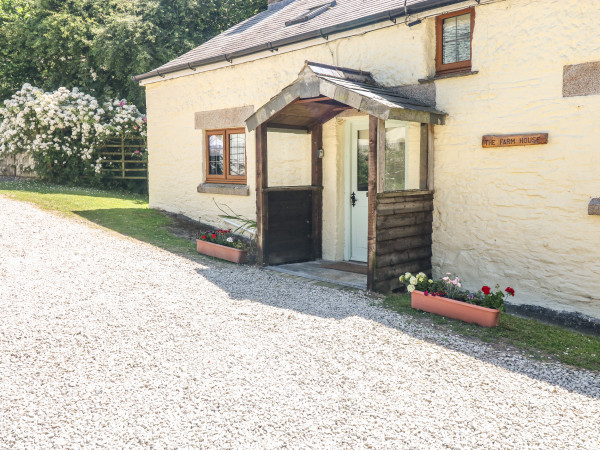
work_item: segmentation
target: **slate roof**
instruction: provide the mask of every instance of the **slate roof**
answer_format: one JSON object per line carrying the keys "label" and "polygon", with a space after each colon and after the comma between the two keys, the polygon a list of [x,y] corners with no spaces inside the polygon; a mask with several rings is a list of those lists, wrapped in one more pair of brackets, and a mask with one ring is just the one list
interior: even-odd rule
{"label": "slate roof", "polygon": [[307,13],[309,9],[318,7],[328,3],[333,3],[333,0],[284,0],[270,6],[268,10],[262,12],[220,34],[196,48],[148,73],[132,77],[137,81],[152,77],[222,61],[230,61],[235,58],[266,50],[270,50],[294,43],[332,34],[370,24],[397,19],[405,16],[448,5],[464,2],[466,0],[405,0],[377,0],[335,0],[335,5],[307,21],[286,26],[286,22],[291,21]]}
{"label": "slate roof", "polygon": [[[246,120],[246,124],[249,131],[255,130],[257,126],[285,113],[286,108],[298,100],[309,98],[323,97],[364,112],[384,120],[393,119],[443,125],[446,114],[417,100],[406,97],[378,84],[369,72],[333,66],[307,61],[297,80],[271,99]],[[327,116],[328,111],[324,111],[325,121],[334,116]],[[292,124],[304,125],[310,128],[310,124],[296,122]],[[291,117],[297,120],[299,112],[295,112]],[[278,123],[286,124],[279,119]]]}

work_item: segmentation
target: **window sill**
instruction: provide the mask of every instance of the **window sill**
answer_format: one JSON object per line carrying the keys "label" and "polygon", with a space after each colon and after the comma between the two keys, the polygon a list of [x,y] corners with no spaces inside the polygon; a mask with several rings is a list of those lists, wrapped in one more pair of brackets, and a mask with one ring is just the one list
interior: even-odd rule
{"label": "window sill", "polygon": [[249,186],[247,185],[236,184],[216,183],[203,183],[198,186],[196,190],[200,193],[204,193],[217,194],[228,195],[249,196]]}
{"label": "window sill", "polygon": [[600,215],[600,198],[593,198],[590,202],[588,208],[588,215]]}
{"label": "window sill", "polygon": [[478,71],[467,70],[467,71],[454,72],[448,73],[444,73],[436,75],[432,77],[427,78],[418,80],[421,84],[433,82],[437,80],[449,78],[463,77],[478,74]]}

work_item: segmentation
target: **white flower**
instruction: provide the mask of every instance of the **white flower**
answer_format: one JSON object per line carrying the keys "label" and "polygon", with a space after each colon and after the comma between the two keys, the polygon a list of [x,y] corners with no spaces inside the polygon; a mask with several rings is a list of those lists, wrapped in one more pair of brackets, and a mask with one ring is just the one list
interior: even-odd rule
{"label": "white flower", "polygon": [[412,285],[416,285],[417,281],[418,281],[416,277],[414,277],[414,276],[410,278],[410,284]]}
{"label": "white flower", "polygon": [[233,243],[234,239],[233,241],[233,238],[229,237],[225,240],[228,241],[226,242]]}
{"label": "white flower", "polygon": [[415,290],[415,286],[411,285],[410,284],[407,288],[408,292],[411,293]]}
{"label": "white flower", "polygon": [[412,275],[411,274],[410,272],[406,272],[404,276],[406,280],[407,279],[410,279]]}

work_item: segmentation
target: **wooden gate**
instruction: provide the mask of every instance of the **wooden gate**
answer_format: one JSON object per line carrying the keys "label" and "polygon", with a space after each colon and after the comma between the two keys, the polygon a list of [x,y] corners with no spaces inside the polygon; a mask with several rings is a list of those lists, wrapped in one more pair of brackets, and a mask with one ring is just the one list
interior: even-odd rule
{"label": "wooden gate", "polygon": [[128,138],[122,137],[119,139],[111,140],[105,144],[101,152],[102,162],[102,171],[109,174],[109,178],[119,179],[136,180],[143,180],[148,178],[147,171],[147,146],[144,138]]}
{"label": "wooden gate", "polygon": [[314,222],[314,206],[320,207],[321,189],[307,186],[306,187],[268,188],[266,192],[268,212],[268,220],[265,232],[266,236],[265,243],[265,264],[276,265],[314,260],[317,256],[317,248],[320,248],[320,240],[315,231]]}

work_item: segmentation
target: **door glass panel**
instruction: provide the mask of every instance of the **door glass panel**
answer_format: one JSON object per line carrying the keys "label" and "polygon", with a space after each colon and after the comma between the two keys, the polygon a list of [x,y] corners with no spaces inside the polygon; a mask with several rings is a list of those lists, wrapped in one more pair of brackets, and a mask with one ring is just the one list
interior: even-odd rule
{"label": "door glass panel", "polygon": [[385,162],[384,185],[386,191],[391,191],[404,190],[406,185],[405,181],[406,167],[406,132],[407,130],[405,126],[386,128],[386,143]]}
{"label": "door glass panel", "polygon": [[369,145],[369,130],[358,131],[357,168],[357,191],[368,191],[368,167]]}
{"label": "door glass panel", "polygon": [[209,135],[209,175],[223,175],[224,157],[224,135]]}
{"label": "door glass panel", "polygon": [[448,64],[463,61],[467,61],[471,59],[471,18],[470,13],[450,18],[443,20],[443,64]]}
{"label": "door glass panel", "polygon": [[245,134],[229,134],[229,174],[233,176],[245,176]]}

